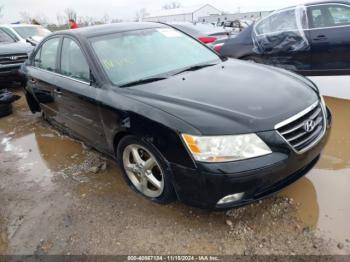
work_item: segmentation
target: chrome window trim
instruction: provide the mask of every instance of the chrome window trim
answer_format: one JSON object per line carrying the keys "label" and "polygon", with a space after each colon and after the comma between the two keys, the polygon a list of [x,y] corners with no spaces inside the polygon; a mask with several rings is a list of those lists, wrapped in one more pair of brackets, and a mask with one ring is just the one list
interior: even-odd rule
{"label": "chrome window trim", "polygon": [[[323,104],[321,100],[319,100],[304,110],[288,119],[275,125],[275,130],[277,133],[287,144],[296,154],[302,154],[309,150],[318,144],[318,143],[324,136],[326,132],[327,128],[327,120],[326,109]],[[300,118],[305,115],[311,111],[319,105],[320,105],[322,110],[323,116],[323,127],[322,134],[314,141],[308,146],[299,151],[294,148],[283,136],[278,130],[280,128]]]}
{"label": "chrome window trim", "polygon": [[90,86],[91,86],[90,83],[85,81],[74,78],[67,76],[54,72],[44,69],[37,67],[32,66],[33,68],[43,72],[46,72],[51,74],[57,76],[70,80],[72,80],[76,82]]}
{"label": "chrome window trim", "polygon": [[306,31],[321,30],[326,29],[341,28],[346,27],[350,27],[350,24],[348,25],[335,26],[329,27],[323,27],[313,28],[303,29]]}

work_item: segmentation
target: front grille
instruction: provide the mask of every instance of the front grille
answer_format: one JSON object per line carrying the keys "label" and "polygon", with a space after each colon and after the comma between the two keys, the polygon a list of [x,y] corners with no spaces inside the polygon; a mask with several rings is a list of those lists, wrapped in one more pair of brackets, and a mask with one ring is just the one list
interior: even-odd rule
{"label": "front grille", "polygon": [[325,122],[325,116],[323,108],[320,103],[317,103],[312,106],[294,117],[276,126],[276,128],[279,133],[288,143],[296,152],[300,153],[304,152],[309,149],[312,145],[316,144],[323,136],[325,132],[326,127]]}
{"label": "front grille", "polygon": [[2,65],[6,65],[17,64],[24,63],[27,58],[28,60],[28,56],[29,55],[21,53],[23,54],[14,54],[4,55],[0,55],[0,64]]}

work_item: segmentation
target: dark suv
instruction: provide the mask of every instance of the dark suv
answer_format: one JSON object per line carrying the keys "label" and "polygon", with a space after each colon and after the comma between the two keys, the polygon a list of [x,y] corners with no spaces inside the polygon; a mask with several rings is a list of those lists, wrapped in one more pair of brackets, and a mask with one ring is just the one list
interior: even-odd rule
{"label": "dark suv", "polygon": [[18,71],[20,67],[27,58],[29,53],[33,50],[32,46],[28,44],[20,42],[16,42],[13,38],[0,29],[0,89],[5,85],[15,81],[22,82],[23,80]]}
{"label": "dark suv", "polygon": [[222,55],[281,67],[307,75],[317,75],[350,74],[350,1],[346,0],[340,1],[325,1],[312,3],[284,9],[275,12],[263,19],[248,28],[235,38],[227,41],[220,51]]}

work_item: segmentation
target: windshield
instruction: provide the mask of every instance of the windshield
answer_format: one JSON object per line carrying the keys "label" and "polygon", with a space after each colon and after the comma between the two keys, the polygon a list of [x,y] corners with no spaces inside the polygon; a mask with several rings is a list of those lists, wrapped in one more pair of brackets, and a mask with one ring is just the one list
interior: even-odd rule
{"label": "windshield", "polygon": [[111,82],[115,85],[120,86],[136,81],[153,77],[166,77],[189,67],[206,64],[219,63],[221,60],[216,54],[195,40],[178,31],[171,28],[157,28],[119,33],[112,35],[101,37],[92,38],[92,46],[98,58]]}
{"label": "windshield", "polygon": [[1,29],[0,30],[0,43],[11,43],[15,42],[14,39],[7,34]]}
{"label": "windshield", "polygon": [[24,39],[26,39],[36,37],[44,37],[51,33],[50,31],[42,27],[38,26],[24,26],[22,27],[13,27],[14,30]]}

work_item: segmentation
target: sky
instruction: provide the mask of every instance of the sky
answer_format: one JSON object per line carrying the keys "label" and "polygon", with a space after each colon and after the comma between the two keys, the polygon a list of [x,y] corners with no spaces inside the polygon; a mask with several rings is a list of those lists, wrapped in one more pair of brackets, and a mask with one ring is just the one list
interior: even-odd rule
{"label": "sky", "polygon": [[[75,10],[79,16],[87,16],[99,18],[107,15],[111,18],[116,18],[126,20],[131,20],[135,18],[136,12],[142,8],[146,8],[149,13],[160,10],[163,6],[173,0],[0,0],[0,6],[3,6],[2,14],[0,18],[0,23],[9,23],[19,21],[21,12],[26,12],[33,16],[45,16],[49,22],[56,22],[57,15],[63,15],[65,8],[71,8]],[[179,3],[184,7],[205,4],[211,4],[215,7],[223,11],[230,12],[237,12],[239,9],[241,12],[250,11],[262,11],[273,10],[305,2],[309,0],[179,0],[175,2]]]}

